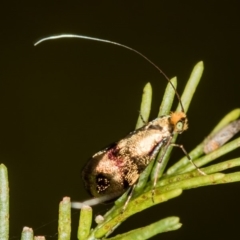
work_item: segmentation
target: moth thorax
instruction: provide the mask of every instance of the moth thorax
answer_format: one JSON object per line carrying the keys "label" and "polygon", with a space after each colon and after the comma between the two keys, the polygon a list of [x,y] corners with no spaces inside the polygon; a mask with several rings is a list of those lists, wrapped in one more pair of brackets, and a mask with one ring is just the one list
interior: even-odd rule
{"label": "moth thorax", "polygon": [[170,122],[173,127],[173,132],[176,133],[180,134],[184,131],[187,130],[188,126],[188,120],[185,113],[183,112],[172,112],[170,115]]}

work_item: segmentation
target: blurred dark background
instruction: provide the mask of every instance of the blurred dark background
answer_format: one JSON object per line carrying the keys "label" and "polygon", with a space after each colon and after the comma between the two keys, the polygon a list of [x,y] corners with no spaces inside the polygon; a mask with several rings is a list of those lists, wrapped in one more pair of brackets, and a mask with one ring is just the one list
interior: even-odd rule
{"label": "blurred dark background", "polygon": [[[110,143],[121,138],[134,128],[138,114],[142,88],[148,80],[153,85],[153,105],[152,118],[156,117],[166,81],[153,67],[134,53],[115,46],[86,40],[68,39],[45,42],[34,48],[33,43],[46,36],[67,33],[73,33],[113,40],[132,47],[143,53],[163,69],[169,77],[178,76],[180,94],[194,65],[200,60],[204,61],[205,69],[203,77],[188,113],[190,129],[178,139],[188,151],[205,138],[218,121],[231,110],[240,106],[239,96],[240,84],[239,74],[240,32],[239,1],[174,1],[134,1],[130,3],[103,1],[89,3],[52,1],[46,4],[37,1],[2,3],[1,7],[0,94],[0,161],[8,167],[10,183],[10,237],[18,240],[23,226],[33,227],[37,235],[48,235],[50,240],[56,238],[57,226],[58,202],[65,196],[69,196],[74,200],[84,200],[89,198],[83,187],[80,176],[81,168],[91,155]],[[218,239],[237,239],[239,220],[240,183],[208,187],[186,191],[178,198],[143,212],[123,223],[118,232],[124,231],[143,226],[168,216],[180,216],[183,226],[180,230],[162,235],[167,239],[210,239],[214,236]],[[73,210],[73,239],[76,239],[76,225],[78,221],[78,212]],[[94,214],[102,214],[112,205],[102,205],[94,208]],[[182,156],[182,152],[176,149],[171,159],[172,163]],[[237,150],[230,155],[221,158],[222,161],[240,155]]]}

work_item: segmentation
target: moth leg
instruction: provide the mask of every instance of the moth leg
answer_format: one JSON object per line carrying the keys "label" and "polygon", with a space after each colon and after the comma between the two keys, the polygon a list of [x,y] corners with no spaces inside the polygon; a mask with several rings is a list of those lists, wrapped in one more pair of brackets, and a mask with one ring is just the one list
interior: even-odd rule
{"label": "moth leg", "polygon": [[[169,145],[169,143],[168,142],[171,142],[172,137],[170,140],[170,141],[167,142],[167,145],[163,148],[165,149],[160,158],[157,164],[154,180],[153,186],[152,189],[152,200],[154,203],[154,198],[155,190],[157,179],[158,174],[161,164],[163,158]],[[155,148],[151,155],[151,160],[155,159],[159,151],[163,144],[163,142],[160,142]]]}
{"label": "moth leg", "polygon": [[206,175],[191,159],[191,158],[185,149],[183,145],[176,144],[171,142],[172,141],[172,137],[168,139],[168,140],[164,145],[164,150],[161,155],[161,156],[158,161],[155,173],[155,175],[152,190],[152,199],[154,203],[154,197],[156,185],[158,178],[158,174],[160,169],[162,165],[161,164],[164,157],[166,153],[169,146],[178,147],[182,149],[182,150],[189,160],[198,171],[201,175]]}
{"label": "moth leg", "polygon": [[185,149],[183,145],[177,144],[171,142],[172,138],[169,138],[169,140],[164,147],[164,150],[161,156],[158,161],[158,163],[156,169],[154,180],[152,191],[152,198],[154,202],[154,198],[156,183],[157,183],[158,175],[161,165],[163,159],[169,146],[177,147],[181,148],[184,153],[187,157],[191,163],[197,170],[201,175],[206,175],[206,173],[205,173],[194,163],[189,155]]}
{"label": "moth leg", "polygon": [[129,192],[128,191],[128,196],[126,202],[124,204],[123,209],[122,207],[121,213],[123,213],[126,209],[129,203],[129,202],[131,199],[133,195],[135,187],[136,187],[136,182],[135,184],[131,186]]}
{"label": "moth leg", "polygon": [[[158,175],[161,165],[163,159],[169,146],[171,143],[172,137],[166,142],[168,143],[163,144],[166,146],[164,146],[164,150],[161,155],[161,156],[158,161],[155,173],[154,180],[152,188],[152,200],[154,204],[154,199],[156,184],[158,179]],[[163,145],[162,141],[157,148],[156,156],[157,154],[160,149],[160,147]],[[155,150],[154,151],[155,153]]]}
{"label": "moth leg", "polygon": [[190,162],[197,170],[201,175],[206,175],[206,173],[205,173],[194,163],[189,155],[185,149],[183,145],[176,144],[174,143],[169,144],[172,146],[181,148],[184,153],[187,157]]}

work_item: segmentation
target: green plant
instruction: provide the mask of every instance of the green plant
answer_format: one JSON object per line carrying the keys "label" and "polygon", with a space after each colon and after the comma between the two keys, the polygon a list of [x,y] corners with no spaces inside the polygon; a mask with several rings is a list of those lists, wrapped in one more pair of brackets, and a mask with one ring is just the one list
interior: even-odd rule
{"label": "green plant", "polygon": [[[152,191],[152,183],[155,175],[156,167],[153,160],[141,175],[135,188],[133,196],[128,204],[126,209],[122,213],[122,209],[127,197],[127,193],[123,194],[115,203],[111,210],[104,215],[102,221],[93,229],[91,229],[92,221],[92,209],[88,206],[83,206],[81,210],[78,233],[78,239],[97,239],[106,238],[124,221],[129,217],[137,213],[155,205],[179,196],[183,190],[205,186],[240,181],[240,172],[236,172],[225,174],[221,172],[240,165],[240,158],[232,159],[216,164],[210,165],[202,169],[207,175],[201,175],[188,160],[186,156],[181,159],[175,164],[166,170],[167,163],[170,157],[172,147],[169,147],[162,162],[153,200]],[[178,217],[173,216],[158,221],[147,226],[113,237],[107,238],[112,240],[129,239],[148,239],[157,234],[164,232],[176,230],[180,228],[181,224]],[[240,137],[224,145],[218,147],[214,151],[204,155],[204,146],[210,142],[209,138],[203,141],[193,150],[189,154],[196,165],[200,167],[210,163],[221,156],[239,147],[240,145]],[[0,167],[0,239],[7,240],[9,233],[9,218],[8,189],[7,170],[3,163]],[[59,227],[58,240],[64,240],[70,239],[71,225],[70,206],[71,208],[70,198],[65,197],[60,204],[59,217]],[[182,96],[182,101],[186,113],[200,79],[203,71],[203,63],[199,62],[194,68]],[[151,84],[147,83],[144,89],[140,112],[144,119],[148,119],[150,113],[152,94]],[[172,86],[168,83],[158,115],[161,116],[170,112],[175,92]],[[212,136],[228,124],[240,117],[240,109],[235,109],[224,117],[208,136]],[[33,239],[33,233],[32,229],[24,227],[21,240]],[[135,128],[139,128],[143,124],[140,115]],[[177,83],[176,78],[171,80],[175,87]],[[181,111],[180,105],[176,111]],[[175,136],[173,142],[178,137]]]}

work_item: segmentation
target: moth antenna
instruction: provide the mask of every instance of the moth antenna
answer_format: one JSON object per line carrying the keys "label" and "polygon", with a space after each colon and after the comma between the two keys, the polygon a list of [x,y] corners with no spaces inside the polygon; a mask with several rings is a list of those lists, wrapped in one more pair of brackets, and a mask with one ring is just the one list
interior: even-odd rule
{"label": "moth antenna", "polygon": [[58,39],[63,38],[76,38],[89,40],[96,41],[100,42],[107,43],[121,47],[129,50],[135,52],[135,53],[143,58],[159,71],[166,79],[171,85],[174,90],[176,95],[178,99],[183,112],[185,112],[181,100],[180,96],[177,91],[175,87],[165,73],[153,62],[143,54],[140,52],[130,47],[120,43],[104,39],[103,39],[92,37],[82,35],[70,34],[61,34],[59,35],[51,36],[44,38],[41,39],[35,43],[34,42],[34,46],[36,46],[41,43],[45,41]]}

